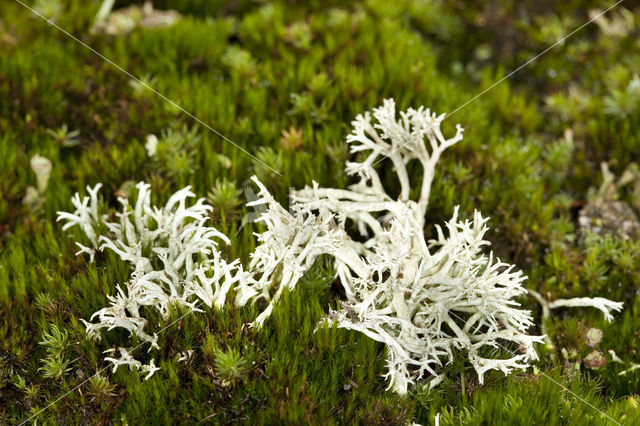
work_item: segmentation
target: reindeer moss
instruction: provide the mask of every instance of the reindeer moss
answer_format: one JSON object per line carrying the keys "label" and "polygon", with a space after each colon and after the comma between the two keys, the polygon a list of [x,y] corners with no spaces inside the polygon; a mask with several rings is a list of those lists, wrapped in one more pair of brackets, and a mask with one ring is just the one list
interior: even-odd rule
{"label": "reindeer moss", "polygon": [[[640,370],[619,374],[640,360],[640,301],[640,241],[612,236],[582,236],[577,218],[603,182],[599,164],[605,160],[616,177],[640,157],[639,10],[622,3],[607,20],[609,26],[592,24],[443,122],[445,134],[459,122],[465,129],[465,138],[441,159],[432,191],[427,228],[450,217],[456,203],[467,218],[477,209],[492,216],[490,239],[498,256],[526,271],[529,286],[549,298],[599,296],[625,302],[624,311],[608,324],[597,311],[581,309],[555,311],[547,328],[555,348],[540,346],[538,368],[508,376],[492,371],[481,386],[462,358],[447,367],[447,379],[433,392],[417,387],[404,398],[385,390],[384,347],[361,335],[327,326],[314,331],[319,318],[341,298],[329,267],[320,261],[292,294],[287,295],[260,332],[247,327],[258,310],[227,305],[226,310],[186,316],[160,334],[159,372],[146,382],[140,374],[122,369],[86,380],[104,367],[102,351],[129,341],[126,332],[105,333],[101,342],[87,340],[81,320],[87,319],[128,275],[128,267],[111,254],[101,254],[94,265],[74,255],[73,233],[62,233],[54,212],[69,209],[71,194],[102,181],[109,206],[136,181],[148,180],[159,201],[186,184],[220,208],[211,219],[233,240],[227,255],[246,258],[254,247],[252,223],[243,222],[246,179],[255,173],[285,205],[289,189],[317,180],[324,187],[343,187],[349,181],[342,168],[349,155],[344,142],[352,117],[393,96],[401,109],[425,105],[437,112],[450,112],[587,20],[589,9],[609,7],[609,2],[593,1],[399,1],[366,0],[353,2],[157,1],[156,6],[177,9],[185,17],[175,26],[153,29],[137,28],[125,35],[109,36],[89,32],[99,1],[50,0],[34,2],[55,12],[57,24],[142,79],[283,175],[278,175],[170,105],[13,1],[0,3],[0,318],[0,423],[122,423],[305,424],[310,423],[433,424],[437,413],[441,424],[605,424],[607,420],[580,397],[620,423],[639,423]],[[22,203],[28,187],[38,183],[29,162],[36,153],[51,160],[53,167],[40,204]],[[615,189],[615,199],[639,213],[638,192],[632,183]],[[162,154],[151,160],[145,147],[149,133],[163,141]],[[603,353],[607,363],[591,369],[585,360],[593,350]],[[593,327],[603,331],[603,340],[590,349],[586,334]],[[519,301],[539,318],[539,306],[526,296]],[[194,350],[186,362],[176,362],[181,352]],[[241,379],[225,371],[240,365]],[[613,362],[608,350],[613,350],[624,363]],[[117,0],[116,9],[134,3]]]}

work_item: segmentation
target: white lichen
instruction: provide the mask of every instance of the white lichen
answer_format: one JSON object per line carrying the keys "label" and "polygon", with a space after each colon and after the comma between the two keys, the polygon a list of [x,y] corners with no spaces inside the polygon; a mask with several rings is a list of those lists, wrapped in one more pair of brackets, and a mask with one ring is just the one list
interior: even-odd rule
{"label": "white lichen", "polygon": [[[541,341],[542,336],[528,336],[525,331],[533,324],[530,312],[518,308],[514,298],[525,293],[522,273],[484,253],[486,222],[477,211],[472,221],[458,221],[458,208],[454,209],[453,218],[446,224],[448,235],[437,227],[438,239],[426,241],[423,229],[435,167],[443,151],[461,140],[463,130],[458,124],[455,136],[446,139],[439,128],[444,116],[437,116],[426,109],[410,109],[397,120],[394,101],[388,100],[371,114],[359,115],[353,123],[355,129],[347,138],[352,153],[368,153],[364,161],[347,163],[346,172],[357,176],[357,182],[345,190],[312,186],[293,193],[293,201],[310,209],[326,209],[339,218],[338,224],[346,233],[347,223],[352,223],[364,243],[347,236],[342,244],[358,252],[359,259],[354,268],[348,258],[335,258],[347,299],[341,310],[331,312],[329,317],[337,321],[338,327],[356,330],[387,345],[387,363],[390,386],[398,392],[405,393],[409,385],[426,376],[438,376],[438,367],[453,361],[454,351],[464,351],[482,383],[485,371],[496,368],[507,374],[514,368],[526,368],[530,360],[538,358],[532,344]],[[385,189],[374,165],[387,157],[397,176],[399,195],[393,198]],[[485,347],[496,347],[499,339],[520,345],[521,353],[505,359],[495,359],[482,354]],[[418,160],[423,170],[415,200],[410,197],[416,191],[406,166],[413,160]]]}
{"label": "white lichen", "polygon": [[77,254],[88,253],[92,262],[98,251],[109,250],[131,265],[131,278],[121,285],[114,285],[115,294],[108,296],[110,304],[94,313],[90,322],[84,321],[89,336],[100,339],[101,329],[124,328],[141,340],[157,348],[157,336],[148,330],[148,320],[141,315],[141,308],[147,306],[156,310],[166,319],[173,304],[184,306],[191,310],[198,310],[197,303],[202,302],[206,306],[220,308],[225,302],[227,294],[237,281],[244,276],[239,261],[226,262],[218,250],[218,241],[229,243],[229,239],[215,228],[205,225],[212,208],[201,199],[187,207],[187,200],[195,196],[188,186],[172,195],[163,207],[151,206],[149,184],[139,183],[136,205],[131,206],[126,198],[117,198],[122,208],[114,215],[117,220],[111,220],[111,216],[99,213],[98,191],[101,185],[87,188],[89,195],[82,198],[76,193],[72,200],[76,210],[72,213],[58,212],[58,220],[66,220],[63,230],[79,225],[90,245],[77,244],[81,249]]}
{"label": "white lichen", "polygon": [[[486,220],[476,211],[472,220],[459,221],[456,206],[451,220],[446,223],[447,234],[437,225],[437,239],[425,241],[424,227],[431,186],[435,175],[435,166],[444,151],[462,139],[463,129],[458,125],[454,136],[446,139],[439,128],[445,115],[438,116],[422,108],[401,112],[398,120],[393,100],[386,100],[382,106],[355,118],[353,131],[347,138],[352,153],[362,155],[363,162],[347,162],[346,171],[358,179],[346,189],[319,188],[317,184],[292,193],[296,208],[306,208],[312,211],[323,209],[335,215],[339,227],[346,232],[354,228],[359,235],[348,236],[338,245],[353,249],[359,256],[357,263],[346,257],[334,258],[347,299],[339,311],[332,311],[328,317],[337,322],[338,327],[359,331],[387,345],[387,362],[390,387],[404,394],[411,383],[431,377],[430,386],[443,380],[438,368],[453,361],[454,351],[463,353],[474,368],[481,384],[486,371],[499,370],[507,374],[514,369],[525,369],[537,356],[533,343],[542,342],[543,336],[532,336],[525,333],[533,323],[530,312],[519,308],[515,298],[526,294],[524,274],[486,252]],[[390,162],[397,178],[396,196],[392,196],[385,188],[375,166],[383,160]],[[503,358],[490,355],[488,348],[504,348],[509,342],[518,350]],[[418,182],[412,181],[407,165],[414,160],[419,163],[423,171]],[[598,308],[611,307],[598,298]]]}
{"label": "white lichen", "polygon": [[612,312],[618,312],[622,310],[623,304],[622,302],[615,302],[605,298],[600,297],[590,298],[585,297],[566,299],[557,299],[553,301],[547,301],[537,292],[533,290],[529,290],[529,293],[542,305],[542,320],[543,322],[550,317],[550,311],[554,309],[565,307],[591,307],[600,310],[604,315],[605,320],[609,322],[613,321]]}
{"label": "white lichen", "polygon": [[33,211],[39,209],[44,203],[46,199],[45,195],[53,165],[49,159],[39,154],[35,154],[30,161],[31,168],[36,177],[36,187],[32,186],[28,186],[24,197],[23,198],[23,204],[29,207]]}
{"label": "white lichen", "polygon": [[247,276],[240,280],[236,289],[236,304],[242,305],[264,299],[268,304],[255,320],[253,325],[260,327],[284,292],[293,290],[300,279],[313,264],[319,255],[326,254],[349,261],[356,266],[363,263],[354,251],[342,246],[348,238],[344,230],[336,225],[331,214],[325,209],[320,209],[317,215],[304,205],[299,204],[292,206],[292,212],[287,211],[276,201],[255,176],[251,179],[259,188],[258,199],[249,203],[248,206],[262,207],[263,211],[254,222],[265,224],[266,228],[264,232],[256,234],[259,245],[252,254]]}
{"label": "white lichen", "polygon": [[[119,358],[105,357],[105,361],[111,362],[113,365],[113,374],[121,365],[128,366],[130,370],[137,370],[147,374],[143,380],[148,380],[157,371],[161,369],[155,365],[154,359],[151,359],[148,364],[143,364],[139,361],[133,358],[131,354],[124,348],[119,348],[120,356]],[[115,349],[106,350],[105,353],[111,353],[115,352]]]}
{"label": "white lichen", "polygon": [[[227,262],[217,249],[219,241],[230,242],[222,233],[204,224],[211,209],[202,199],[187,208],[186,200],[194,196],[187,187],[173,195],[162,209],[150,204],[149,184],[139,183],[135,207],[120,197],[121,210],[112,217],[99,214],[98,187],[88,188],[89,196],[73,198],[74,213],[59,213],[59,220],[66,220],[63,230],[79,225],[90,244],[78,246],[93,259],[98,251],[109,249],[131,265],[132,273],[128,281],[115,287],[108,306],[98,311],[86,325],[90,335],[98,337],[101,329],[123,328],[155,348],[158,339],[139,311],[142,306],[154,307],[166,318],[174,302],[195,311],[197,303],[222,308],[230,291],[235,291],[236,306],[257,303],[262,310],[252,324],[259,328],[270,315],[285,291],[292,291],[320,255],[330,257],[346,296],[339,310],[329,312],[326,319],[337,322],[337,327],[354,330],[386,345],[389,386],[399,393],[406,393],[411,384],[427,380],[431,388],[444,379],[443,366],[452,362],[457,352],[468,358],[482,384],[485,372],[496,369],[508,375],[513,369],[525,369],[537,356],[534,346],[546,337],[526,334],[533,321],[530,311],[522,309],[515,299],[526,294],[522,272],[494,257],[488,249],[486,218],[476,211],[471,219],[459,220],[459,207],[453,207],[452,217],[443,228],[435,226],[436,239],[425,239],[426,214],[436,165],[444,151],[462,139],[463,130],[458,124],[455,135],[446,139],[439,127],[445,115],[438,116],[426,108],[410,109],[397,116],[393,100],[386,100],[382,106],[355,118],[353,131],[347,138],[352,153],[362,160],[346,163],[346,171],[356,182],[345,189],[322,188],[316,183],[291,193],[292,204],[288,210],[281,206],[256,177],[251,178],[259,190],[256,200],[247,204],[260,212],[255,220],[265,231],[256,234],[258,244],[245,270],[238,260]],[[608,320],[622,305],[603,298],[583,298],[543,302],[543,317],[555,307],[590,306],[602,310]],[[398,183],[387,190],[375,166],[383,161],[391,164]],[[107,359],[115,364],[144,369],[123,350],[119,359]],[[423,170],[414,183],[415,171],[409,172],[412,161]]]}

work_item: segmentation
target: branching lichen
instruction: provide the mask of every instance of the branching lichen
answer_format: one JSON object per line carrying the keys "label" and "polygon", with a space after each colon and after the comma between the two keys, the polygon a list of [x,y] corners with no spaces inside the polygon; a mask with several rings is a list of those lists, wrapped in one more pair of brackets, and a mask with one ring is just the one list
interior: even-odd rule
{"label": "branching lichen", "polygon": [[291,213],[283,208],[271,195],[255,176],[251,180],[259,187],[258,200],[249,203],[248,206],[266,206],[266,210],[255,220],[267,226],[265,231],[255,235],[260,243],[252,254],[248,269],[249,275],[239,282],[237,289],[236,303],[241,305],[263,299],[269,303],[255,320],[254,325],[259,327],[269,315],[285,289],[291,291],[303,275],[313,265],[318,255],[327,254],[342,259],[357,268],[364,269],[364,265],[357,252],[347,244],[348,238],[344,230],[336,225],[334,217],[327,209],[321,208],[317,215],[311,212],[310,208],[301,204],[294,205]]}
{"label": "branching lichen", "polygon": [[[310,209],[326,209],[340,219],[338,225],[347,232],[347,219],[359,233],[340,243],[357,251],[361,260],[353,265],[348,258],[335,258],[341,282],[347,296],[342,308],[329,314],[339,327],[359,331],[387,345],[387,362],[390,387],[404,394],[409,385],[428,376],[434,376],[429,385],[435,385],[441,380],[437,368],[453,361],[453,351],[464,352],[482,384],[485,372],[494,369],[508,374],[514,368],[525,369],[537,356],[533,343],[542,342],[543,336],[532,336],[525,333],[533,323],[530,311],[521,309],[514,299],[526,293],[523,283],[526,279],[520,271],[485,252],[486,220],[476,211],[472,220],[459,221],[457,206],[451,220],[446,223],[447,234],[437,225],[437,239],[425,241],[424,225],[436,164],[444,151],[462,139],[463,129],[458,125],[454,136],[446,139],[439,128],[445,115],[438,116],[422,108],[401,112],[398,120],[393,100],[386,100],[382,106],[356,118],[353,131],[347,138],[352,153],[367,153],[363,162],[347,162],[346,172],[356,176],[356,182],[345,190],[314,186],[292,193],[295,203]],[[391,162],[397,178],[399,195],[395,198],[386,191],[374,166],[384,160]],[[487,357],[485,347],[501,347],[509,341],[520,351],[507,358]],[[407,167],[415,159],[423,168],[419,182],[413,182]],[[415,199],[410,198],[416,188],[416,183],[420,186]]]}
{"label": "branching lichen", "polygon": [[79,253],[88,253],[92,262],[97,251],[110,250],[131,265],[132,273],[129,280],[123,285],[117,285],[115,294],[108,296],[110,304],[94,313],[91,318],[92,322],[84,321],[89,337],[100,338],[101,329],[123,328],[153,347],[157,347],[157,336],[148,331],[147,320],[141,313],[141,308],[147,306],[156,309],[163,318],[168,318],[171,304],[178,304],[197,311],[198,300],[210,307],[221,307],[225,302],[227,293],[237,281],[244,277],[239,260],[227,264],[218,250],[218,241],[229,242],[227,237],[214,228],[205,225],[212,208],[201,199],[191,206],[187,206],[187,199],[194,197],[188,186],[172,195],[163,207],[151,206],[149,184],[139,183],[137,201],[133,207],[126,198],[117,198],[122,208],[115,213],[116,221],[111,221],[109,215],[99,213],[98,192],[101,184],[87,188],[89,195],[81,199],[77,193],[71,201],[77,209],[72,213],[58,212],[58,219],[67,221],[62,230],[78,225],[89,240],[88,246],[76,242],[80,249]]}
{"label": "branching lichen", "polygon": [[[356,247],[366,267],[355,269],[344,259],[336,259],[347,298],[341,310],[330,312],[330,316],[340,327],[359,331],[388,346],[387,363],[390,386],[404,394],[409,385],[426,375],[437,376],[437,368],[453,360],[453,351],[465,351],[482,384],[484,372],[496,368],[507,374],[514,368],[527,368],[529,360],[538,358],[532,344],[541,341],[542,336],[528,336],[525,331],[532,325],[532,316],[512,299],[527,292],[522,285],[525,277],[511,266],[484,254],[486,222],[477,211],[472,221],[458,222],[458,208],[446,225],[448,236],[437,227],[438,239],[426,241],[423,228],[436,164],[444,150],[461,140],[463,130],[458,124],[456,134],[447,140],[439,129],[444,116],[433,115],[428,109],[409,110],[397,119],[394,102],[388,99],[381,108],[355,118],[353,132],[347,139],[353,153],[368,152],[363,163],[347,162],[347,173],[357,176],[357,182],[345,190],[319,188],[315,185],[293,193],[295,201],[312,209],[324,207],[343,219],[339,225],[345,229],[346,218],[352,222],[365,242],[357,244],[349,237],[345,243]],[[387,157],[396,172],[400,193],[395,199],[387,193],[376,170],[372,166]],[[506,359],[487,358],[481,354],[483,346],[497,347],[499,340],[519,343],[522,352]],[[413,187],[407,168],[412,159],[421,163],[423,172],[417,199],[410,199]]]}
{"label": "branching lichen", "polygon": [[[140,314],[140,307],[151,306],[166,317],[173,302],[197,311],[196,303],[201,302],[210,307],[222,307],[230,290],[234,290],[236,304],[267,303],[252,324],[259,328],[270,315],[284,292],[292,290],[321,254],[331,257],[346,297],[339,310],[329,312],[327,318],[337,322],[338,327],[355,330],[386,345],[389,386],[399,393],[406,393],[410,385],[430,377],[429,386],[436,386],[443,378],[440,368],[454,360],[454,352],[463,353],[476,371],[480,384],[488,370],[499,370],[508,375],[513,369],[525,369],[537,356],[534,346],[546,337],[526,334],[534,320],[514,299],[527,293],[523,285],[526,277],[512,265],[500,261],[486,250],[487,219],[476,211],[471,220],[458,220],[458,207],[453,207],[453,216],[445,225],[446,231],[436,225],[436,239],[425,239],[426,214],[436,165],[445,150],[462,140],[463,129],[458,125],[452,138],[445,138],[439,127],[445,115],[437,116],[427,109],[409,109],[397,118],[394,100],[386,100],[382,106],[355,118],[353,132],[346,138],[353,154],[363,155],[363,162],[347,162],[345,170],[356,182],[345,189],[322,188],[316,183],[291,193],[293,203],[289,211],[282,207],[254,175],[253,182],[259,188],[258,199],[247,204],[262,209],[256,221],[267,229],[257,235],[258,244],[245,271],[238,260],[227,263],[216,248],[219,240],[230,242],[221,232],[205,225],[211,207],[201,199],[188,208],[185,201],[194,195],[188,187],[174,194],[162,209],[150,204],[149,185],[139,182],[137,203],[132,208],[126,199],[119,198],[122,208],[114,221],[98,213],[97,184],[82,201],[77,193],[73,200],[75,213],[59,213],[59,219],[68,221],[62,229],[77,225],[85,232],[91,246],[77,245],[93,259],[97,251],[109,249],[131,265],[131,278],[109,298],[111,304],[92,315],[99,321],[86,324],[88,333],[98,338],[100,329],[122,327],[153,347],[157,346],[157,336],[147,331],[147,319]],[[542,301],[544,314],[559,306],[592,306],[602,310],[610,321],[610,311],[621,309],[621,304],[601,298],[581,298],[550,302]],[[384,160],[391,163],[397,179],[397,196],[390,195],[375,167]],[[154,374],[155,365],[143,366],[122,349],[120,359],[108,358],[115,366],[126,365]],[[500,359],[494,349],[510,343],[518,351]],[[407,165],[415,160],[423,168],[417,183]]]}

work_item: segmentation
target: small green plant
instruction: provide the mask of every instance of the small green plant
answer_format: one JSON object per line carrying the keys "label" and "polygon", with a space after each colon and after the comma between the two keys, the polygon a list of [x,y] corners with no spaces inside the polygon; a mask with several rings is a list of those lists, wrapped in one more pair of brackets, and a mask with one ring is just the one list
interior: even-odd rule
{"label": "small green plant", "polygon": [[50,332],[45,331],[43,334],[43,340],[39,343],[46,348],[47,357],[41,360],[42,366],[37,370],[42,372],[44,378],[58,378],[62,377],[71,370],[70,365],[73,362],[65,357],[65,351],[68,345],[68,335],[66,331],[59,329],[54,323],[50,327]]}
{"label": "small green plant", "polygon": [[247,369],[246,365],[247,361],[238,350],[228,347],[226,352],[219,348],[214,349],[214,355],[215,371],[222,381],[222,386],[232,386],[246,374]]}
{"label": "small green plant", "polygon": [[164,173],[168,177],[182,184],[186,183],[188,177],[193,173],[196,162],[196,151],[201,141],[201,136],[196,128],[189,128],[185,125],[175,125],[163,131],[159,139],[154,135],[148,135],[146,146],[147,154],[152,160]]}
{"label": "small green plant", "polygon": [[91,378],[88,384],[87,394],[91,402],[98,402],[117,395],[115,391],[117,385],[110,383],[109,379],[99,373]]}
{"label": "small green plant", "polygon": [[48,353],[58,353],[63,352],[66,348],[68,344],[68,335],[66,331],[59,329],[54,323],[50,327],[51,332],[43,332],[43,340],[39,343],[44,346],[45,346]]}
{"label": "small green plant", "polygon": [[55,21],[60,18],[64,9],[63,2],[60,0],[37,0],[33,6],[33,8],[35,11],[51,21]]}
{"label": "small green plant", "polygon": [[133,90],[137,97],[142,97],[149,91],[148,87],[154,87],[157,83],[157,78],[148,74],[146,74],[140,78],[136,80],[132,79],[129,81],[129,85]]}
{"label": "small green plant", "polygon": [[70,365],[70,361],[62,356],[53,354],[49,354],[47,357],[41,360],[43,366],[38,369],[38,371],[42,371],[43,377],[48,378],[60,378],[71,370]]}
{"label": "small green plant", "polygon": [[283,129],[281,133],[280,143],[282,147],[288,150],[297,150],[302,147],[303,141],[303,131],[292,126],[288,129]]}
{"label": "small green plant", "polygon": [[236,183],[223,178],[216,180],[215,184],[208,194],[208,197],[213,207],[215,208],[214,213],[219,212],[227,217],[233,216],[238,213],[241,200],[242,191],[236,187]]}
{"label": "small green plant", "polygon": [[56,301],[48,292],[44,292],[38,294],[35,299],[35,304],[37,308],[42,310],[48,313],[54,312],[56,307]]}
{"label": "small green plant", "polygon": [[[278,178],[273,169],[282,173],[286,163],[284,154],[282,150],[276,150],[271,147],[266,147],[264,146],[257,149],[256,156],[259,161],[255,161],[256,167],[256,175],[262,180],[269,182],[275,181]],[[271,168],[267,168],[264,164],[268,165]]]}
{"label": "small green plant", "polygon": [[10,373],[10,378],[11,382],[16,388],[20,390],[25,391],[27,388],[26,380],[20,374],[16,373]]}
{"label": "small green plant", "polygon": [[312,39],[313,35],[309,26],[306,22],[296,22],[287,28],[286,35],[286,40],[294,46],[299,49],[306,50],[311,47]]}
{"label": "small green plant", "polygon": [[603,99],[604,109],[603,107],[605,113],[617,119],[624,119],[633,116],[637,112],[640,107],[640,78],[635,76],[624,88],[611,88],[610,92]]}
{"label": "small green plant", "polygon": [[77,137],[81,134],[79,130],[74,130],[70,131],[66,123],[62,125],[62,126],[55,130],[51,129],[46,130],[47,134],[53,138],[56,143],[63,147],[71,147],[76,146],[80,144],[80,139]]}
{"label": "small green plant", "polygon": [[242,77],[249,78],[253,77],[257,68],[256,62],[252,56],[251,53],[235,45],[231,45],[222,57],[222,63],[230,69],[231,73]]}

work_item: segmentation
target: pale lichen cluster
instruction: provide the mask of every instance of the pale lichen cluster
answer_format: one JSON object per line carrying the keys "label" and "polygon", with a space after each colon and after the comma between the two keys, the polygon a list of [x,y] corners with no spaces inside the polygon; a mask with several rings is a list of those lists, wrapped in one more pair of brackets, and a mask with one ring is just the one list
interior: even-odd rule
{"label": "pale lichen cluster", "polygon": [[[205,225],[212,208],[201,199],[191,206],[187,206],[187,200],[195,196],[188,187],[174,193],[163,207],[151,206],[149,184],[139,182],[137,200],[133,206],[123,197],[118,198],[121,208],[113,217],[99,212],[98,192],[101,185],[87,188],[89,195],[81,198],[77,193],[71,201],[77,209],[72,213],[59,212],[59,220],[65,220],[64,230],[76,225],[80,227],[91,245],[77,244],[80,250],[77,254],[87,253],[92,262],[97,251],[110,250],[130,265],[132,272],[128,281],[115,286],[115,294],[107,296],[110,304],[94,313],[90,322],[85,322],[88,335],[99,339],[101,329],[123,328],[157,349],[157,335],[148,332],[147,320],[141,313],[142,307],[153,307],[164,319],[168,318],[171,305],[175,303],[197,311],[198,301],[210,306],[220,307],[225,303],[227,293],[243,275],[239,260],[229,263],[225,261],[218,250],[219,240],[227,244],[229,239],[215,228]],[[131,356],[123,357],[119,363],[142,368],[136,364],[131,364]]]}
{"label": "pale lichen cluster", "polygon": [[[340,311],[329,313],[340,327],[359,331],[387,345],[387,362],[390,385],[400,393],[406,392],[409,385],[424,377],[433,377],[432,386],[439,382],[438,368],[453,361],[454,351],[464,351],[482,382],[485,371],[497,369],[507,374],[514,368],[526,368],[530,360],[537,358],[533,343],[541,341],[542,336],[528,336],[525,331],[533,324],[529,311],[520,309],[514,298],[527,292],[522,285],[525,277],[511,266],[484,254],[486,221],[477,211],[472,220],[459,221],[456,206],[451,220],[446,223],[447,233],[437,226],[437,239],[425,240],[424,226],[431,185],[435,175],[435,166],[443,151],[462,139],[463,130],[459,125],[455,135],[447,140],[440,131],[440,124],[444,117],[423,109],[410,109],[397,120],[394,102],[389,100],[370,114],[359,115],[354,122],[354,130],[347,139],[353,153],[367,152],[367,158],[361,163],[349,163],[346,171],[359,177],[357,182],[345,190],[311,187],[294,193],[294,200],[315,208],[323,206],[339,217],[342,229],[350,220],[363,243],[350,238],[346,242],[357,251],[362,265],[357,269],[336,258],[341,274],[340,279],[347,294],[347,300]],[[396,198],[389,195],[372,165],[385,157],[391,162],[398,179],[400,192]],[[498,341],[519,343],[522,353],[503,359],[482,356],[482,347],[497,347]],[[406,165],[417,159],[423,172],[416,183],[412,181]]]}
{"label": "pale lichen cluster", "polygon": [[[134,207],[120,197],[121,210],[112,217],[98,212],[98,186],[88,189],[89,197],[74,196],[75,213],[60,213],[59,218],[67,221],[63,230],[78,224],[91,244],[78,246],[93,259],[97,251],[109,249],[131,265],[132,273],[126,284],[116,286],[109,306],[97,311],[86,325],[88,334],[97,338],[101,329],[125,328],[152,347],[158,344],[139,308],[153,307],[166,318],[173,303],[198,311],[200,303],[211,308],[223,308],[230,291],[235,293],[235,304],[241,306],[259,301],[264,307],[252,324],[259,328],[270,315],[285,291],[292,291],[320,255],[330,256],[346,296],[339,310],[331,310],[325,319],[336,322],[338,327],[358,331],[386,345],[389,384],[396,392],[405,393],[411,384],[426,380],[435,387],[442,379],[441,367],[453,361],[455,352],[463,354],[476,371],[481,384],[486,371],[499,370],[507,374],[514,369],[525,369],[537,356],[534,345],[545,337],[526,334],[534,322],[530,312],[521,308],[515,299],[527,293],[522,272],[487,253],[486,220],[476,211],[471,219],[460,220],[457,206],[443,229],[436,225],[436,238],[429,240],[425,237],[426,214],[436,165],[443,151],[462,140],[463,130],[458,124],[454,137],[445,138],[439,127],[445,115],[438,116],[423,108],[406,110],[397,117],[394,101],[386,100],[382,106],[356,118],[347,141],[356,159],[345,166],[355,183],[345,189],[323,188],[316,183],[291,193],[292,203],[287,211],[254,176],[253,181],[259,190],[258,199],[247,205],[263,209],[257,219],[266,229],[257,235],[258,245],[245,269],[238,259],[228,263],[217,247],[220,241],[229,243],[228,238],[206,223],[211,208],[202,199],[187,207],[187,200],[195,195],[187,187],[173,195],[163,208],[150,205],[149,185],[139,182],[137,200]],[[602,310],[608,320],[622,305],[602,298],[580,298],[545,305],[546,310],[561,306],[592,306]],[[156,369],[155,364],[143,365],[121,348],[119,358],[106,358],[116,367],[124,365],[143,370],[150,376]],[[375,166],[390,164],[397,177],[397,184],[387,189]],[[497,356],[490,348],[505,348],[510,354],[504,357]],[[418,176],[408,165],[416,161],[421,171]]]}

